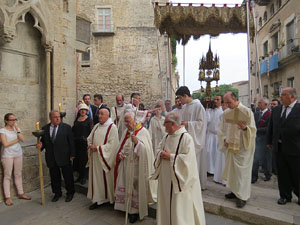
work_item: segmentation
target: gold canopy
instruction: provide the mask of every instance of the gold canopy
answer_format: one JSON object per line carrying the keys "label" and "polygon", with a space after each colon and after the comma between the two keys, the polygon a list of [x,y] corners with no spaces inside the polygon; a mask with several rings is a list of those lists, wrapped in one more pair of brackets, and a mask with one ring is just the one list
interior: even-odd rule
{"label": "gold canopy", "polygon": [[[179,41],[180,39],[185,46],[192,35],[194,39],[198,39],[202,35],[208,34],[212,36],[217,36],[222,33],[247,33],[247,15],[246,4],[238,7],[215,7],[193,6],[180,6],[164,5],[166,6],[155,5],[154,11],[155,13],[155,17],[154,21],[155,25],[159,30],[161,34],[167,33],[170,36],[174,36]],[[254,25],[252,13],[250,13],[250,30],[251,40],[254,36]]]}

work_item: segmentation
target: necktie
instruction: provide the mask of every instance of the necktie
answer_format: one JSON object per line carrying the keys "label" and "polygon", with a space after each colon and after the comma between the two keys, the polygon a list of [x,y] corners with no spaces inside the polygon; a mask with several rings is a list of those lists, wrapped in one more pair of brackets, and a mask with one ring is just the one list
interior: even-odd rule
{"label": "necktie", "polygon": [[288,107],[285,107],[285,109],[282,115],[281,119],[281,123],[282,123],[286,120],[286,116],[287,110]]}
{"label": "necktie", "polygon": [[56,137],[56,133],[57,125],[55,125],[53,129],[51,139],[54,144],[54,142]]}
{"label": "necktie", "polygon": [[260,120],[263,114],[263,112],[261,110],[259,113],[259,120]]}

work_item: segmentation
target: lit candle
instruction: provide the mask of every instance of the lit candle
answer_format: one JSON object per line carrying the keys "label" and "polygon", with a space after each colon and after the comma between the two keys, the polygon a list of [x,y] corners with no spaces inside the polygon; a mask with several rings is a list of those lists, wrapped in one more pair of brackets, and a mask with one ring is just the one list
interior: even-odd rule
{"label": "lit candle", "polygon": [[60,102],[59,105],[59,112],[62,112],[62,106]]}
{"label": "lit candle", "polygon": [[36,131],[37,131],[41,130],[39,128],[39,122],[40,124],[39,120],[37,123],[36,121]]}

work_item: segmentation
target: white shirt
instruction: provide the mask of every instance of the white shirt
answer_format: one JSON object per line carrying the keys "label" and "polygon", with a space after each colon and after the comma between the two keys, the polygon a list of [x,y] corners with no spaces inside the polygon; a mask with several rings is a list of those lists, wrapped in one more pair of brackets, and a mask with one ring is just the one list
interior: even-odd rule
{"label": "white shirt", "polygon": [[[20,144],[19,142],[15,144],[8,147],[5,147],[2,145],[1,157],[4,158],[12,158],[22,156],[22,149]],[[10,142],[16,139],[17,139],[17,132],[15,129],[15,127],[13,131],[8,130],[5,128],[1,128],[0,131],[0,133],[5,135],[6,137],[7,142]]]}
{"label": "white shirt", "polygon": [[[50,126],[50,131],[49,129],[50,135],[51,139],[52,138],[53,128],[54,130],[54,126],[52,123]],[[55,136],[56,136],[59,126],[60,125],[56,125],[57,127],[56,126]]]}
{"label": "white shirt", "polygon": [[[287,118],[292,109],[297,102],[297,100],[295,100],[295,101],[288,106],[287,105],[286,118]],[[283,112],[284,112],[286,107],[284,106],[282,107],[281,118],[283,116]]]}

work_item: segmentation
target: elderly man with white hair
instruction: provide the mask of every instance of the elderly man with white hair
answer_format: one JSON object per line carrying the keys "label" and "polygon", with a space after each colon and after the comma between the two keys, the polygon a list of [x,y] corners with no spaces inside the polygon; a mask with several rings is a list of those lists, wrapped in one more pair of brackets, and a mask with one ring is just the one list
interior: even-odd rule
{"label": "elderly man with white hair", "polygon": [[252,179],[251,183],[255,183],[257,181],[258,177],[259,164],[261,163],[264,171],[265,176],[264,181],[269,181],[272,175],[272,152],[271,150],[267,148],[267,136],[268,126],[271,116],[271,112],[268,106],[270,102],[267,98],[260,98],[258,102],[258,107],[259,111],[255,112],[254,115],[255,122],[257,131],[256,134],[256,141],[254,157],[253,163],[252,174]]}
{"label": "elderly man with white hair", "polygon": [[117,151],[118,143],[118,130],[116,126],[110,117],[110,113],[109,109],[104,107],[105,108],[100,109],[98,115],[99,123],[95,125],[88,138],[88,142],[89,170],[89,175],[88,192],[87,197],[92,200],[93,204],[88,208],[91,210],[98,208],[102,204],[107,202],[114,203],[114,189],[113,180],[114,174],[113,169],[115,165],[115,158]]}
{"label": "elderly man with white hair", "polygon": [[129,214],[129,219],[130,223],[137,222],[138,218],[142,219],[148,215],[148,203],[154,203],[156,199],[156,189],[155,182],[147,180],[154,170],[153,166],[154,158],[151,139],[147,129],[142,126],[141,122],[136,122],[134,112],[127,112],[124,117],[124,121],[127,128],[124,132],[119,145],[116,158],[115,177],[115,198],[115,209],[125,211]]}
{"label": "elderly man with white hair", "polygon": [[171,112],[167,114],[164,123],[167,133],[160,144],[159,151],[154,162],[155,172],[151,177],[151,179],[158,179],[158,194],[157,217],[157,225],[205,225],[205,218],[201,191],[201,187],[197,167],[196,155],[193,138],[181,124],[180,116],[175,112]]}

